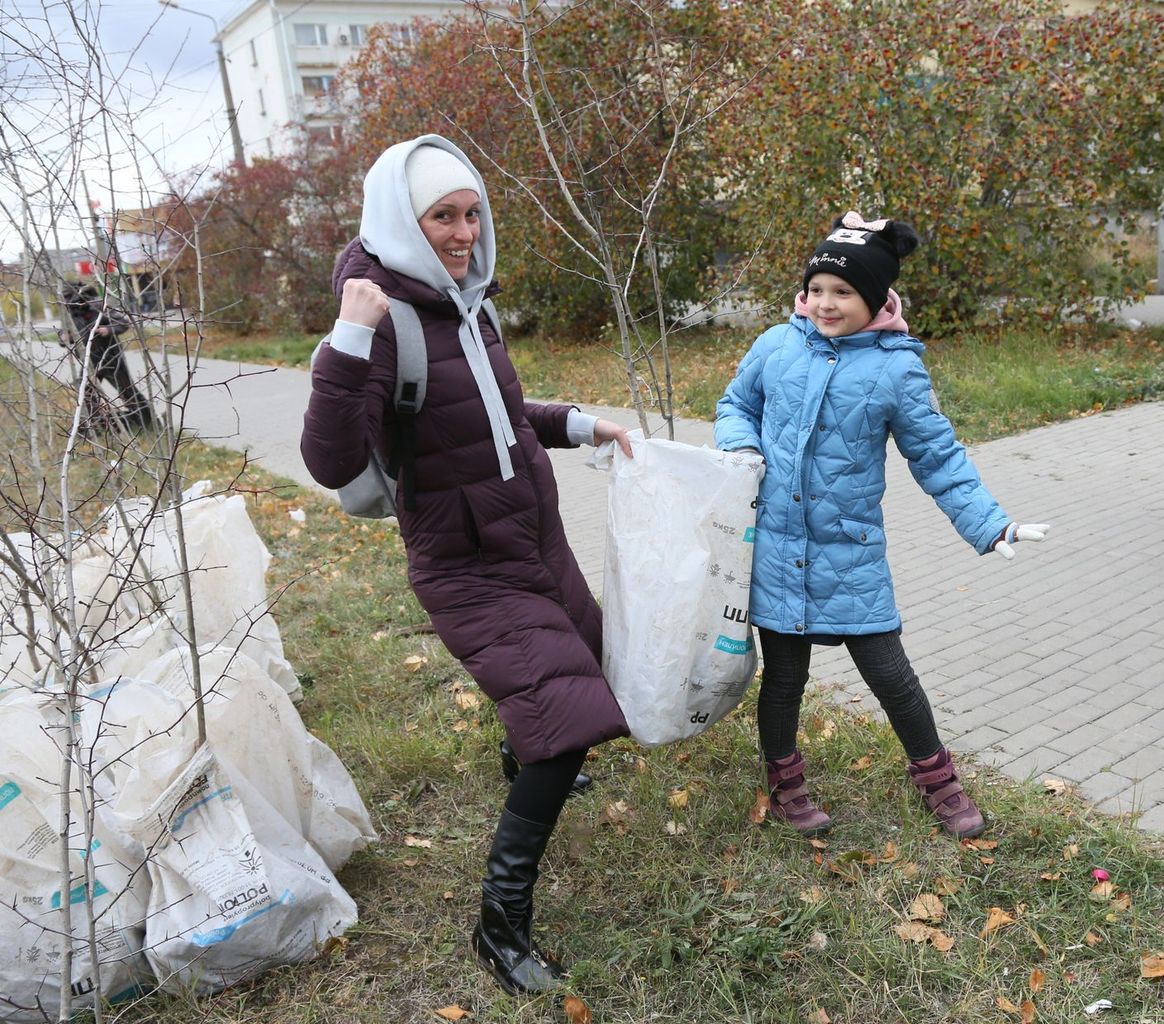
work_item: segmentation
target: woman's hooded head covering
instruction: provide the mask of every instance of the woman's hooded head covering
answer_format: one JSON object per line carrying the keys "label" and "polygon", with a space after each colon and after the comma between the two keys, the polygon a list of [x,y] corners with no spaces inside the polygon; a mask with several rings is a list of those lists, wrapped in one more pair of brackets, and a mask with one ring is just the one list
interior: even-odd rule
{"label": "woman's hooded head covering", "polygon": [[[461,315],[458,338],[490,419],[502,479],[514,476],[508,448],[517,442],[481,336],[478,314],[494,272],[496,250],[492,218],[484,182],[470,160],[457,146],[440,136],[429,134],[391,146],[379,157],[365,176],[360,236],[361,245],[386,268],[429,285],[454,303]],[[480,233],[474,244],[466,277],[459,283],[451,277],[419,227],[419,216],[445,194],[467,186],[471,179],[480,198]],[[413,197],[409,187],[409,159],[420,147],[432,146],[458,159],[472,178],[459,173],[446,174],[448,191],[434,196],[431,177],[424,185],[426,195]],[[418,213],[414,208],[414,197],[417,205],[425,203]],[[422,175],[414,174],[414,183],[423,180]],[[423,162],[425,154],[416,154]]]}

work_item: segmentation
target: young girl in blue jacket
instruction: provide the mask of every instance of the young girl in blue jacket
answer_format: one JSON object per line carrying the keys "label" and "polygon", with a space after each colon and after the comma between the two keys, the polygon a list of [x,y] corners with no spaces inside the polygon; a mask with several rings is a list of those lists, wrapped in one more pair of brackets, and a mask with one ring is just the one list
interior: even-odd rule
{"label": "young girl in blue jacket", "polygon": [[922,359],[923,343],[909,335],[898,296],[890,287],[919,238],[909,225],[889,220],[867,221],[849,211],[809,258],[791,320],[762,333],[746,355],[717,407],[715,441],[722,450],[758,450],[767,462],[758,505],[750,607],[751,620],[758,628],[764,664],[756,716],[770,794],[769,815],[808,836],[828,831],[833,822],[810,798],[804,779],[805,761],[796,746],[799,712],[808,677],[812,644],[845,644],[860,674],[882,706],[909,759],[908,775],[945,829],[959,838],[979,835],[985,828],[983,817],[962,786],[950,754],[939,739],[930,704],[905,653],[886,552],[881,503],[885,488],[886,443],[891,433],[918,484],[931,495],[962,537],[981,554],[994,550],[1010,560],[1017,540],[1042,540],[1048,526],[1013,523],[982,483],[938,404]]}

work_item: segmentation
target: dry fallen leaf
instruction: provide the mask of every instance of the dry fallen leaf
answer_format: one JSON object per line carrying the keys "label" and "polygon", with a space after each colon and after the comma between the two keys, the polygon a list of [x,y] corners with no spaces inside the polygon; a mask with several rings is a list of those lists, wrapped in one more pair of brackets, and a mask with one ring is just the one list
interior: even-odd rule
{"label": "dry fallen leaf", "polygon": [[939,876],[934,883],[934,891],[940,896],[952,896],[958,893],[962,889],[964,882],[959,879],[953,879],[943,876]]}
{"label": "dry fallen leaf", "polygon": [[980,863],[986,866],[989,866],[995,863],[995,858],[991,857],[984,857],[979,858]]}
{"label": "dry fallen leaf", "polygon": [[463,719],[459,719],[453,723],[452,729],[456,733],[466,732],[470,727],[469,721]]}
{"label": "dry fallen leaf", "polygon": [[1067,784],[1062,780],[1051,777],[1047,777],[1043,779],[1044,790],[1047,794],[1056,796],[1063,795],[1067,790]]}
{"label": "dry fallen leaf", "polygon": [[1048,881],[1059,881],[1062,877],[1062,872],[1044,872],[1039,875],[1041,880]]}
{"label": "dry fallen leaf", "polygon": [[673,836],[677,836],[686,834],[688,830],[685,824],[670,820],[664,827],[666,834]]}
{"label": "dry fallen leaf", "polygon": [[809,1014],[805,1019],[807,1024],[831,1024],[831,1019],[823,1008],[818,1008]]}
{"label": "dry fallen leaf", "polygon": [[417,847],[425,849],[431,849],[433,845],[432,840],[419,838],[412,835],[406,835],[404,841],[405,845],[409,847]]}
{"label": "dry fallen leaf", "polygon": [[1112,898],[1112,904],[1113,908],[1118,911],[1126,911],[1131,909],[1132,904],[1130,894],[1125,893],[1121,893]]}
{"label": "dry fallen leaf", "polygon": [[342,956],[345,952],[349,943],[349,939],[341,936],[331,936],[326,939],[321,948],[321,954],[325,958]]}
{"label": "dry fallen leaf", "polygon": [[828,849],[828,842],[819,838],[814,837],[809,840],[810,845],[814,848],[820,850]]}
{"label": "dry fallen leaf", "polygon": [[476,692],[469,690],[465,690],[456,692],[454,699],[457,707],[463,710],[469,710],[479,707],[481,702],[480,697]]}
{"label": "dry fallen leaf", "polygon": [[800,900],[808,904],[813,905],[820,903],[824,900],[825,894],[822,888],[818,886],[813,886],[808,889],[801,892],[799,895]]}
{"label": "dry fallen leaf", "polygon": [[1023,1002],[1020,1007],[1020,1018],[1021,1024],[1033,1024],[1036,1017],[1036,1010],[1033,1001],[1028,999]]}
{"label": "dry fallen leaf", "polygon": [[1091,889],[1090,896],[1093,900],[1102,901],[1110,898],[1114,891],[1114,885],[1109,881],[1100,881]]}
{"label": "dry fallen leaf", "polygon": [[930,893],[924,893],[913,900],[907,911],[909,919],[917,921],[941,921],[945,915],[944,907],[939,897]]}
{"label": "dry fallen leaf", "polygon": [[1147,954],[1142,957],[1140,978],[1149,979],[1164,978],[1164,954]]}
{"label": "dry fallen leaf", "polygon": [[1037,994],[1042,989],[1045,982],[1045,975],[1043,971],[1038,968],[1034,968],[1031,972],[1029,979],[1029,986],[1030,990],[1033,994]]}
{"label": "dry fallen leaf", "polygon": [[759,824],[763,822],[767,816],[769,805],[769,796],[763,789],[757,788],[755,801],[748,815],[750,821],[755,824]]}
{"label": "dry fallen leaf", "polygon": [[1094,947],[1100,944],[1104,941],[1102,936],[1093,931],[1089,931],[1084,938],[1088,946]]}
{"label": "dry fallen leaf", "polygon": [[962,846],[979,851],[986,851],[996,849],[999,841],[990,839],[971,838],[960,841]]}
{"label": "dry fallen leaf", "polygon": [[452,1021],[459,1021],[466,1017],[470,1016],[469,1012],[456,1004],[455,1004],[435,1010],[435,1014],[445,1020]]}
{"label": "dry fallen leaf", "polygon": [[920,873],[920,868],[918,864],[914,862],[905,862],[898,867],[904,877],[908,880],[914,880]]}
{"label": "dry fallen leaf", "polygon": [[954,947],[955,941],[952,937],[947,935],[939,929],[932,928],[930,932],[930,940],[932,945],[941,952],[947,952]]}
{"label": "dry fallen leaf", "polygon": [[689,793],[687,789],[675,789],[670,794],[668,798],[668,802],[671,807],[679,809],[687,808],[689,799]]}
{"label": "dry fallen leaf", "polygon": [[883,852],[880,859],[883,863],[887,863],[895,861],[898,856],[898,851],[895,843],[891,841],[887,841]]}
{"label": "dry fallen leaf", "polygon": [[723,881],[722,887],[724,895],[730,895],[738,890],[740,885],[739,880],[732,878],[728,878]]}
{"label": "dry fallen leaf", "polygon": [[589,1008],[582,999],[575,996],[569,996],[563,1001],[562,1008],[568,1024],[591,1024],[592,1016]]}
{"label": "dry fallen leaf", "polygon": [[930,938],[931,928],[918,921],[911,921],[906,923],[895,926],[894,931],[904,940],[920,944],[927,942]]}
{"label": "dry fallen leaf", "polygon": [[998,929],[1006,926],[1015,923],[1015,918],[998,907],[991,907],[988,912],[988,916],[985,924],[980,932],[980,938],[984,938]]}
{"label": "dry fallen leaf", "polygon": [[1072,860],[1079,856],[1080,851],[1077,844],[1071,844],[1064,847],[1062,853],[1063,860]]}
{"label": "dry fallen leaf", "polygon": [[412,655],[405,658],[402,664],[405,669],[409,672],[416,672],[427,664],[428,660],[426,656]]}
{"label": "dry fallen leaf", "polygon": [[997,1004],[1000,1009],[1007,1013],[1019,1014],[1019,1007],[1012,1003],[1006,998],[1000,995],[997,999]]}
{"label": "dry fallen leaf", "polygon": [[817,736],[817,740],[826,740],[832,737],[836,732],[836,724],[830,719],[825,721]]}
{"label": "dry fallen leaf", "polygon": [[866,770],[872,766],[873,760],[872,755],[864,755],[856,760],[849,766],[850,770],[859,771]]}

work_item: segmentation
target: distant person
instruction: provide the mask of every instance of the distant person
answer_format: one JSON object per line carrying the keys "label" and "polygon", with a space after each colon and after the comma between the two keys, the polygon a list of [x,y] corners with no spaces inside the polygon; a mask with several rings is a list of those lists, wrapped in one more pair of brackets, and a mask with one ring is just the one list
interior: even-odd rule
{"label": "distant person", "polygon": [[120,417],[127,427],[150,428],[155,420],[148,400],[135,385],[118,336],[130,330],[131,324],[124,312],[104,304],[95,286],[66,283],[63,290],[65,310],[72,324],[72,335],[81,350],[88,344],[90,360],[95,377],[116,389],[121,403]]}
{"label": "distant person", "polygon": [[[389,147],[366,174],[360,235],[337,258],[331,286],[342,301],[334,331],[316,359],[301,445],[304,460],[314,479],[329,489],[347,485],[364,470],[376,448],[400,484],[396,503],[411,585],[444,644],[495,703],[512,749],[507,761],[515,772],[487,859],[480,914],[470,942],[478,960],[510,994],[548,990],[558,985],[564,970],[539,948],[532,934],[533,892],[545,848],[590,747],[629,731],[601,670],[601,614],[566,540],[548,448],[615,441],[632,456],[625,428],[567,405],[527,402],[505,348],[481,306],[494,292],[495,235],[484,183],[467,156],[442,137],[427,135]],[[420,411],[405,420],[395,407],[396,345],[390,303],[411,303],[421,320],[428,356],[427,393]]]}
{"label": "distant person", "polygon": [[758,628],[764,663],[757,712],[760,741],[767,774],[770,816],[809,836],[830,830],[832,819],[811,800],[805,781],[805,761],[795,742],[813,644],[845,644],[864,681],[876,696],[909,759],[907,774],[944,828],[956,837],[973,837],[985,829],[984,817],[963,788],[949,751],[940,740],[928,699],[904,651],[888,562],[881,505],[885,489],[886,444],[891,435],[920,486],[931,495],[962,537],[981,554],[992,551],[1013,559],[1015,541],[1041,541],[1049,527],[1013,523],[985,487],[939,406],[921,357],[924,345],[909,334],[898,295],[889,287],[899,274],[899,261],[916,247],[919,238],[909,225],[887,219],[868,223],[853,211],[840,218],[809,259],[790,322],[770,328],[753,343],[717,406],[715,437],[719,449],[759,451],[767,463],[758,506],[750,608],[751,620]]}

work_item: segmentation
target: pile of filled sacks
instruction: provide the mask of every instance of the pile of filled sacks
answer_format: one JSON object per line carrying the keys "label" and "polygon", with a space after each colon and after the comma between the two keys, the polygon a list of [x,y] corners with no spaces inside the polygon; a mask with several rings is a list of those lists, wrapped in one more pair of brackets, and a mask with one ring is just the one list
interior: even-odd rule
{"label": "pile of filled sacks", "polygon": [[[291,699],[298,686],[266,606],[264,576],[269,556],[248,519],[243,498],[210,495],[203,486],[188,492],[181,506],[199,654],[195,660],[185,639],[186,599],[178,585],[178,538],[173,512],[111,509],[104,530],[74,551],[71,577],[86,638],[83,651],[68,650],[55,617],[37,604],[9,566],[0,576],[0,651],[5,659],[0,694],[0,1022],[58,1020],[64,965],[75,1010],[97,998],[119,1001],[153,987],[207,992],[241,981],[271,966],[308,959],[357,921],[356,907],[333,874],[374,836],[369,817],[348,773],[333,752],[306,730]],[[38,578],[68,579],[67,571],[21,537],[8,546],[37,563]],[[66,702],[57,665],[77,665],[77,701]]]}

